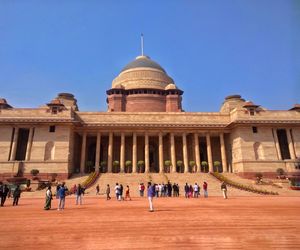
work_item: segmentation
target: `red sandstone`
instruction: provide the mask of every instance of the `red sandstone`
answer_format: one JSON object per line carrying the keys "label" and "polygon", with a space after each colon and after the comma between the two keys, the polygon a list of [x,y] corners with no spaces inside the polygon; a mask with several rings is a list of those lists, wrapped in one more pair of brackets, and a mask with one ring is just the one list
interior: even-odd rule
{"label": "red sandstone", "polygon": [[0,249],[137,249],[265,249],[300,249],[299,228],[300,197],[231,197],[227,201],[219,197],[211,197],[207,199],[163,198],[155,199],[154,204],[156,210],[153,214],[148,212],[148,206],[146,198],[134,198],[133,201],[121,202],[114,200],[106,201],[103,197],[99,198],[91,197],[84,199],[84,205],[80,206],[74,205],[74,197],[68,197],[66,203],[66,210],[57,212],[57,201],[53,199],[53,210],[43,211],[44,200],[40,198],[24,198],[20,200],[20,207],[11,207],[11,200],[7,200],[6,207],[0,207],[0,234],[1,242]]}

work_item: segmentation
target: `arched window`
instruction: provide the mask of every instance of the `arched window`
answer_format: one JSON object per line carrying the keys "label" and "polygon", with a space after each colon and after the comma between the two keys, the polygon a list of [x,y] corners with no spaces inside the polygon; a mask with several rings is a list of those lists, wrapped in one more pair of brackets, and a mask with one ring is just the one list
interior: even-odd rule
{"label": "arched window", "polygon": [[255,156],[255,160],[260,160],[264,159],[263,147],[262,146],[260,142],[255,142],[253,145],[254,152]]}
{"label": "arched window", "polygon": [[49,160],[54,160],[54,153],[55,149],[54,142],[52,141],[50,141],[46,143],[45,148],[44,160],[46,161]]}

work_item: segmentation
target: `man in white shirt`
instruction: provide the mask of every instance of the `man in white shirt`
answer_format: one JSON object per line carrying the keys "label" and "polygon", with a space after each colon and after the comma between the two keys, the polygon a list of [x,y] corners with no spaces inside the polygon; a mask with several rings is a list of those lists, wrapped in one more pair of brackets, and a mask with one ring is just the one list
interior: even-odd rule
{"label": "man in white shirt", "polygon": [[197,183],[196,182],[193,188],[194,190],[194,198],[198,198],[199,192],[199,187]]}

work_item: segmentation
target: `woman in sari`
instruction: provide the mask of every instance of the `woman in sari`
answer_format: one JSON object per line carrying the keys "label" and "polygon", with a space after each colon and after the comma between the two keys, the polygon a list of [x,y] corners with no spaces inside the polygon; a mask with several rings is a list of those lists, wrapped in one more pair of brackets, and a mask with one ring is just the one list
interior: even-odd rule
{"label": "woman in sari", "polygon": [[45,205],[44,209],[47,210],[51,209],[51,204],[52,196],[51,187],[50,185],[47,189],[46,194],[46,198]]}

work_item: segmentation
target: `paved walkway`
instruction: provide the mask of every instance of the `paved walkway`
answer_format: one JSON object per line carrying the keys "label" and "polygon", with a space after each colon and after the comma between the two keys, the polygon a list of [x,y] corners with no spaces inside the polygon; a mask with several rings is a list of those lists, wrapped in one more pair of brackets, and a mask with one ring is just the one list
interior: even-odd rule
{"label": "paved walkway", "polygon": [[102,197],[85,197],[83,206],[76,206],[74,197],[68,197],[66,203],[66,210],[57,212],[57,200],[53,199],[53,210],[47,211],[43,210],[44,199],[38,198],[22,198],[18,207],[11,207],[12,200],[8,200],[5,207],[0,207],[0,249],[74,249],[78,250],[97,249],[300,249],[300,197],[278,197],[260,196],[258,197],[229,197],[228,201],[220,197],[211,197],[207,199],[163,198],[155,199],[154,204],[156,211],[152,213],[148,212],[147,198],[135,198],[131,201],[121,202],[115,200],[107,201]]}

